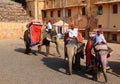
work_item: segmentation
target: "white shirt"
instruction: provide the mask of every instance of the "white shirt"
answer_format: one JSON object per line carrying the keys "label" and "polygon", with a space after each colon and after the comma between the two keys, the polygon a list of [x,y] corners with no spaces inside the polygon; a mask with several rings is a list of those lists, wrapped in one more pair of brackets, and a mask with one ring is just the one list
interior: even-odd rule
{"label": "white shirt", "polygon": [[49,21],[47,25],[48,29],[52,29],[52,25]]}
{"label": "white shirt", "polygon": [[77,37],[78,36],[78,32],[77,29],[72,29],[74,30],[70,29],[69,33],[69,37],[75,37],[73,36]]}
{"label": "white shirt", "polygon": [[95,44],[102,42],[105,42],[106,44],[106,41],[103,34],[98,35],[97,33],[93,39],[95,39],[96,43],[95,41]]}

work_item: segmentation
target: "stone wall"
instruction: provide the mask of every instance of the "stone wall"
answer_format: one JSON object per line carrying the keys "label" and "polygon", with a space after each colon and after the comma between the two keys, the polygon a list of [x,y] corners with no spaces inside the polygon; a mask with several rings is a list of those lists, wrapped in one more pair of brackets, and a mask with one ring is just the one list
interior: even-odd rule
{"label": "stone wall", "polygon": [[29,16],[26,12],[26,11],[22,6],[21,4],[10,0],[5,1],[7,2],[3,1],[0,1],[0,22],[24,22],[31,21],[32,18],[30,17]]}
{"label": "stone wall", "polygon": [[19,23],[15,22],[17,23],[13,22],[15,23],[11,22],[0,22],[0,39],[18,39],[23,38],[24,31],[27,29],[26,26],[27,23]]}

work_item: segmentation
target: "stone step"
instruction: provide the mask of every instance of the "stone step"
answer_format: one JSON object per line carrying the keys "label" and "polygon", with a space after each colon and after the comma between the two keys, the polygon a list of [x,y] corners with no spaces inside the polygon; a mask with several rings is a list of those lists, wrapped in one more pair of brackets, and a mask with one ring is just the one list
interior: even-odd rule
{"label": "stone step", "polygon": [[0,21],[7,22],[9,21],[14,22],[12,21],[19,22],[30,21],[31,19],[32,18],[28,16],[25,9],[23,8],[21,4],[10,0],[1,0],[3,1],[0,0]]}

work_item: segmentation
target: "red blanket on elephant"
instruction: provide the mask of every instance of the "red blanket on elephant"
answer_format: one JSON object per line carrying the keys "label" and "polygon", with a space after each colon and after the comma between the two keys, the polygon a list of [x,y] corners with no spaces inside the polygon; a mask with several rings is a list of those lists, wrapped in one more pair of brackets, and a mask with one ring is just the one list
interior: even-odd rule
{"label": "red blanket on elephant", "polygon": [[30,26],[30,43],[31,41],[30,46],[34,46],[38,44],[39,44],[39,43],[41,39],[41,31],[42,25],[39,23],[32,23]]}
{"label": "red blanket on elephant", "polygon": [[[77,38],[79,42],[83,42],[83,38],[80,32],[78,32],[78,37]],[[64,38],[64,42],[65,42],[69,35],[68,36],[69,32],[65,34]]]}

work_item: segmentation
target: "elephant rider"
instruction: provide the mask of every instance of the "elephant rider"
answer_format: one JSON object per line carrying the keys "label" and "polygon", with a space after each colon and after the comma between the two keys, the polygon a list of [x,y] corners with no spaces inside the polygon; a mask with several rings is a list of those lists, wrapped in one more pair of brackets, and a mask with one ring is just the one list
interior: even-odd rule
{"label": "elephant rider", "polygon": [[101,43],[106,44],[107,44],[107,43],[101,30],[99,29],[98,29],[96,34],[93,39],[94,41],[94,45],[101,44]]}
{"label": "elephant rider", "polygon": [[74,39],[76,43],[78,40],[77,41],[78,32],[76,28],[75,30],[75,25],[73,24],[71,24],[71,27],[68,33],[68,40],[67,38],[68,42],[70,39]]}

